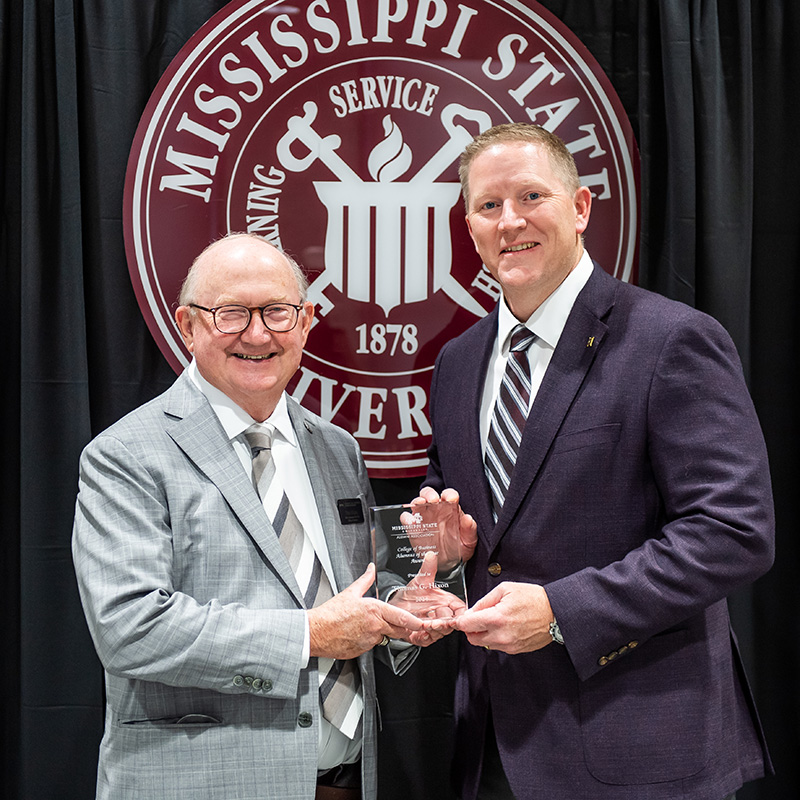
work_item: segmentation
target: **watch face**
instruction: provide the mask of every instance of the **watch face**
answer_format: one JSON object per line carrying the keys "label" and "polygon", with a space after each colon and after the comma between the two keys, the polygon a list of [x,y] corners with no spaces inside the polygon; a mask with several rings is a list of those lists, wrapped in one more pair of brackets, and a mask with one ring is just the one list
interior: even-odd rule
{"label": "watch face", "polygon": [[555,620],[550,624],[549,631],[553,641],[559,644],[565,644],[562,636],[560,630],[558,623]]}

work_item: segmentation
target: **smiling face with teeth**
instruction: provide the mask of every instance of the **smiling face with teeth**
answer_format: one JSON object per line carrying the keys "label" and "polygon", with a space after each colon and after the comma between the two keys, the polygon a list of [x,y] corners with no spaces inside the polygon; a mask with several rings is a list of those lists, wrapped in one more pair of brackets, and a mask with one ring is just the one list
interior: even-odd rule
{"label": "smiling face with teeth", "polygon": [[183,297],[184,304],[176,310],[176,320],[187,347],[195,358],[198,369],[205,379],[223,392],[257,421],[263,421],[270,416],[286,386],[298,368],[313,316],[313,304],[305,302],[294,330],[280,333],[271,332],[265,327],[259,314],[254,312],[247,330],[237,334],[223,334],[216,329],[211,313],[188,307],[188,301],[210,308],[231,304],[241,305],[249,308],[276,303],[301,304],[301,292],[295,275],[286,259],[276,248],[264,241],[251,236],[235,236],[224,239],[208,248],[196,261],[191,287],[191,297]]}
{"label": "smiling face with teeth", "polygon": [[546,149],[537,143],[521,141],[503,141],[491,145],[474,156],[468,170],[467,224],[476,249],[485,265],[502,286],[508,306],[518,319],[525,321],[558,286],[577,264],[583,252],[582,235],[588,224],[592,193],[585,187],[578,187],[573,191],[566,186]]}

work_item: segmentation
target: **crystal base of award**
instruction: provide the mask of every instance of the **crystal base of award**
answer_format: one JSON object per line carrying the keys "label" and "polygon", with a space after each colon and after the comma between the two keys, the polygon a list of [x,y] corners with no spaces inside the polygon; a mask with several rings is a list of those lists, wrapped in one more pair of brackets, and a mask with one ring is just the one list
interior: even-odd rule
{"label": "crystal base of award", "polygon": [[418,617],[425,618],[440,616],[455,605],[466,606],[466,592],[459,532],[459,507],[451,503],[442,502],[427,504],[379,506],[370,508],[370,523],[372,535],[373,557],[381,578],[378,585],[378,597],[392,589],[392,602],[398,602]]}

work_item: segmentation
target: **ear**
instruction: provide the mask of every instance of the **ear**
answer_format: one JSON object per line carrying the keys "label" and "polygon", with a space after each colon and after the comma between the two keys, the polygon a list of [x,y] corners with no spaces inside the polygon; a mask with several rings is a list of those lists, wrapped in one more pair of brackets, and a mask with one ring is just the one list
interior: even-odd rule
{"label": "ear", "polygon": [[303,305],[303,313],[301,321],[302,346],[304,347],[315,315],[315,308],[313,303],[306,301]]}
{"label": "ear", "polygon": [[468,232],[473,242],[473,246],[475,247],[476,252],[479,252],[471,224],[469,215],[468,213],[465,217],[466,224],[468,229]]}
{"label": "ear", "polygon": [[193,352],[193,331],[194,315],[191,308],[182,305],[177,308],[175,314],[176,323],[186,346],[189,352]]}
{"label": "ear", "polygon": [[587,228],[590,216],[591,209],[592,197],[590,189],[586,186],[582,186],[576,191],[574,199],[576,214],[576,232],[581,235]]}

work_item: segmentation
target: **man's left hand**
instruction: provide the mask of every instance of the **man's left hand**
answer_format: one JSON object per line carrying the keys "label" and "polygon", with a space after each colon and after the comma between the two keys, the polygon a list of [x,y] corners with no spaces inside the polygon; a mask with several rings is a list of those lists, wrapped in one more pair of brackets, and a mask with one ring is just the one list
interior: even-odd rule
{"label": "man's left hand", "polygon": [[[443,541],[440,553],[440,558],[444,563],[461,561],[466,562],[472,557],[477,544],[477,524],[471,515],[464,513],[459,507],[459,538],[458,542]],[[431,487],[424,487],[420,492],[420,496],[411,501],[412,506],[419,504],[445,502],[458,505],[460,501],[459,493],[451,488],[444,489],[441,496]],[[453,550],[447,549],[454,545],[458,546]]]}
{"label": "man's left hand", "polygon": [[554,617],[546,592],[541,585],[511,582],[503,582],[477,602],[472,608],[455,618],[455,628],[465,633],[469,642],[474,645],[511,654],[535,651],[553,642],[548,628]]}

